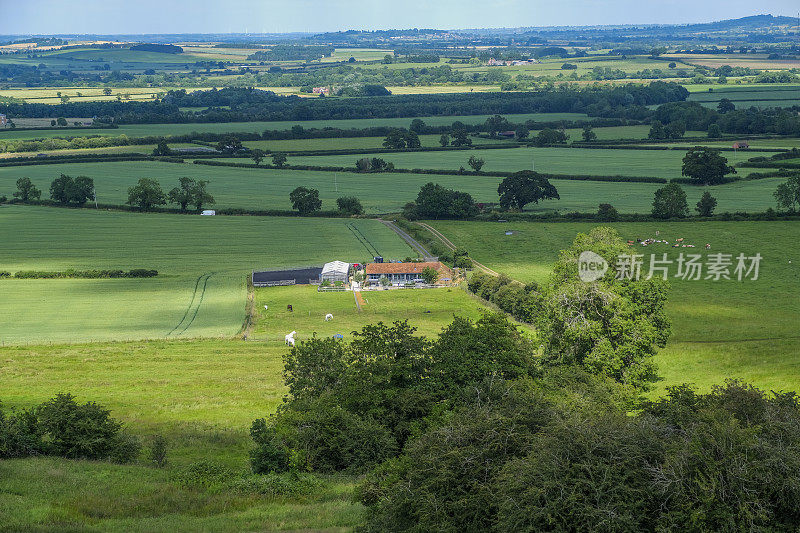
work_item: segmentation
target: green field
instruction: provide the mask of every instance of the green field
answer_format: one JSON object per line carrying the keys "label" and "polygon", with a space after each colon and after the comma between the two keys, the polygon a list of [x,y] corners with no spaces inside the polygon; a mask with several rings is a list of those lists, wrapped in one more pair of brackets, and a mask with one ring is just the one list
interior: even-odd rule
{"label": "green field", "polygon": [[[436,335],[444,325],[452,321],[454,314],[476,319],[484,306],[459,288],[376,291],[365,291],[361,293],[365,301],[360,312],[356,312],[353,292],[328,292],[318,293],[313,287],[276,287],[256,290],[256,310],[257,322],[250,339],[262,340],[282,343],[285,334],[293,330],[297,331],[297,339],[307,338],[312,331],[322,336],[331,336],[338,333],[349,339],[352,331],[360,328],[360,324],[406,320],[417,328],[419,333],[428,336]],[[324,322],[324,316],[328,313],[335,315],[332,321]],[[293,312],[287,311],[287,304],[292,304]]]}
{"label": "green field", "polygon": [[[250,270],[320,264],[335,259],[361,261],[373,255],[346,226],[348,220],[281,218],[219,217],[152,215],[26,207],[0,207],[0,240],[5,244],[0,271],[112,268],[157,268],[159,277],[148,279],[111,279],[3,280],[0,295],[0,340],[3,344],[178,337],[216,337],[233,335],[241,328],[245,315],[245,282]],[[412,256],[411,249],[390,230],[373,219],[353,222],[386,258]]]}
{"label": "green field", "polygon": [[[415,117],[391,118],[324,120],[257,122],[211,123],[163,124],[137,124],[123,125],[114,129],[100,129],[94,132],[84,129],[70,131],[69,127],[62,130],[39,132],[33,130],[23,131],[6,130],[0,132],[0,139],[5,138],[17,139],[22,138],[34,138],[49,135],[85,135],[94,133],[102,135],[155,136],[182,135],[194,132],[226,133],[245,132],[261,133],[265,130],[286,130],[298,124],[306,128],[363,128],[375,126],[390,126],[407,128]],[[578,113],[530,113],[503,115],[512,122],[524,122],[528,120],[541,121],[578,120],[587,119],[587,115]],[[456,121],[472,124],[482,123],[491,115],[449,116],[419,117],[429,125],[449,125]]]}
{"label": "green field", "polygon": [[[704,389],[726,377],[739,377],[768,390],[796,390],[800,384],[800,338],[797,327],[800,316],[800,246],[796,238],[800,226],[798,222],[681,222],[675,223],[627,223],[607,224],[616,228],[625,239],[661,238],[673,241],[681,237],[698,247],[694,249],[676,249],[663,244],[632,249],[649,259],[649,254],[656,253],[659,260],[664,252],[674,261],[678,253],[718,253],[754,255],[759,252],[763,257],[759,280],[688,281],[672,278],[667,310],[673,324],[669,345],[658,354],[659,374],[664,378],[656,390],[675,383],[690,381]],[[587,223],[499,223],[437,222],[432,224],[457,245],[465,247],[475,259],[496,270],[523,281],[545,281],[559,250],[568,247],[577,232],[585,232],[595,225]],[[713,246],[709,252],[702,248],[707,242]],[[506,229],[514,231],[513,235],[505,236]]]}
{"label": "green field", "polygon": [[[95,179],[98,202],[118,205],[127,202],[127,190],[141,178],[155,178],[166,192],[176,186],[181,175],[209,181],[208,189],[215,198],[217,208],[269,209],[290,210],[289,193],[300,184],[319,190],[323,210],[335,210],[337,197],[353,195],[360,199],[368,214],[399,212],[405,203],[414,200],[421,186],[430,182],[471,193],[476,202],[498,202],[497,188],[502,178],[482,176],[379,173],[359,173],[258,169],[137,161],[133,162],[81,163],[26,166],[0,168],[0,195],[11,197],[19,177],[29,177],[43,192],[43,197],[47,198],[50,182],[62,172],[72,176],[84,175]],[[551,180],[561,195],[561,200],[548,200],[526,206],[531,211],[596,211],[598,203],[611,203],[622,212],[650,212],[654,191],[664,185],[645,183],[625,183],[573,180]],[[719,202],[717,211],[763,211],[776,205],[772,193],[785,178],[770,178],[761,180],[743,181],[712,187],[712,192]],[[701,187],[686,186],[685,190],[692,209],[704,191]],[[491,158],[507,153],[528,151],[528,149],[489,150]],[[599,151],[556,149],[569,154],[595,153]],[[676,152],[627,151],[636,154],[681,154]],[[353,167],[355,155],[340,161]],[[289,157],[290,164],[310,158]],[[456,152],[465,160],[470,152]],[[436,152],[449,158],[455,154]],[[620,150],[606,150],[614,153],[625,152]],[[534,149],[543,152],[552,149]]]}
{"label": "green field", "polygon": [[[251,149],[256,148],[273,151],[297,151],[351,149],[382,149],[385,137],[343,137],[338,138],[295,139],[277,140],[244,141],[243,145]],[[422,147],[439,147],[440,135],[430,134],[432,135],[419,135]],[[510,143],[504,139],[497,139],[479,138],[473,142],[483,144]]]}
{"label": "green field", "polygon": [[[155,178],[166,191],[177,185],[179,177],[186,176],[209,181],[208,189],[216,199],[215,208],[271,209],[290,210],[289,193],[299,185],[319,189],[323,210],[335,210],[338,197],[353,195],[360,199],[367,213],[388,213],[400,211],[404,204],[414,199],[423,184],[433,182],[472,194],[476,202],[498,202],[497,188],[502,178],[470,175],[444,175],[377,173],[360,173],[258,169],[136,161],[128,162],[58,164],[0,168],[0,195],[12,196],[17,178],[28,177],[43,191],[43,197],[48,197],[49,183],[62,172],[72,176],[85,175],[94,179],[99,202],[119,205],[127,202],[127,190],[141,178]],[[622,212],[650,212],[654,191],[663,185],[646,183],[623,183],[575,180],[552,180],[562,200],[548,200],[526,206],[531,211],[596,211],[598,203],[611,203]],[[712,193],[719,199],[718,211],[763,211],[769,207],[775,207],[774,191],[783,178],[770,178],[761,180],[743,181],[712,187]],[[691,209],[705,190],[700,187],[686,186],[687,196]],[[490,150],[492,157],[511,152],[521,152],[526,149]],[[555,149],[572,154],[584,154],[586,150]],[[638,154],[663,154],[649,151],[629,151]],[[290,163],[309,158],[289,157]],[[341,160],[352,167],[355,159]],[[470,152],[456,152],[464,159]],[[437,152],[449,157],[454,154]],[[669,154],[682,152],[663,152]]]}
{"label": "green field", "polygon": [[[681,177],[681,166],[685,152],[677,150],[630,150],[606,149],[542,148],[523,147],[509,150],[483,150],[439,152],[409,152],[381,155],[383,159],[394,163],[397,168],[458,170],[462,166],[469,170],[467,160],[474,155],[485,160],[484,171],[514,171],[534,169],[539,172],[561,174],[643,176],[670,178]],[[359,155],[310,156],[292,157],[289,163],[327,166],[352,166]],[[737,163],[751,157],[771,154],[749,151],[741,153],[726,155],[731,163]]]}
{"label": "green field", "polygon": [[[164,434],[170,443],[169,466],[165,471],[138,464],[121,466],[108,463],[41,458],[0,461],[0,516],[5,516],[3,526],[22,530],[36,525],[57,530],[89,524],[104,531],[161,531],[316,530],[356,526],[363,508],[352,500],[353,478],[321,477],[322,487],[306,497],[285,497],[205,491],[201,488],[183,488],[174,483],[174,471],[194,461],[210,458],[237,473],[247,471],[247,453],[251,445],[247,430],[253,419],[273,414],[285,391],[281,377],[284,332],[290,327],[298,331],[298,340],[316,332],[324,336],[340,331],[346,335],[367,323],[407,319],[421,334],[434,335],[451,321],[454,313],[475,318],[484,305],[458,288],[446,289],[368,292],[362,313],[356,311],[352,293],[318,293],[311,286],[256,289],[256,305],[260,309],[254,335],[258,341],[216,340],[154,341],[0,348],[0,385],[4,406],[32,406],[60,391],[77,391],[80,400],[91,399],[105,405],[146,441],[154,433]],[[333,311],[334,321],[324,322],[323,315]],[[287,301],[296,307],[291,315],[285,311]],[[263,309],[264,302],[269,302],[269,312]]]}

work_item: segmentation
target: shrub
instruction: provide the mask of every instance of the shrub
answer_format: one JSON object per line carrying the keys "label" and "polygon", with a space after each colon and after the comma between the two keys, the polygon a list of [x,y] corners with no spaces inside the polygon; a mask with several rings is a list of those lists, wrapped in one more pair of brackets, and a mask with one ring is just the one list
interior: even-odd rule
{"label": "shrub", "polygon": [[353,196],[347,197],[341,197],[337,199],[337,206],[339,210],[343,213],[351,215],[360,215],[364,213],[363,207],[359,199]]}
{"label": "shrub", "polygon": [[[289,444],[292,450],[297,450],[301,455],[297,461],[305,468],[321,472],[335,472],[339,471],[360,472],[397,454],[399,446],[388,428],[369,418],[360,416],[324,398],[292,411],[288,411],[279,418],[277,431]],[[273,441],[265,445],[264,452],[280,457],[281,447]]]}
{"label": "shrub", "polygon": [[0,404],[0,459],[24,457],[40,454],[43,450],[42,435],[37,423],[36,414],[30,410],[12,410],[8,413],[4,412]]}
{"label": "shrub", "polygon": [[110,412],[92,401],[80,406],[71,394],[59,394],[52,399],[39,405],[33,413],[38,431],[42,436],[42,453],[69,458],[100,459],[109,459],[119,462],[127,462],[135,459],[139,452],[138,440],[122,432],[122,424],[109,416]]}
{"label": "shrub", "polygon": [[265,419],[261,418],[254,421],[250,430],[250,434],[257,446],[250,453],[250,462],[251,468],[254,473],[264,474],[274,472],[283,472],[288,470],[290,465],[291,451],[280,438],[274,428],[267,425]]}
{"label": "shrub", "polygon": [[599,220],[607,222],[613,222],[619,220],[619,214],[617,210],[612,205],[607,203],[604,203],[599,205],[597,216]]}

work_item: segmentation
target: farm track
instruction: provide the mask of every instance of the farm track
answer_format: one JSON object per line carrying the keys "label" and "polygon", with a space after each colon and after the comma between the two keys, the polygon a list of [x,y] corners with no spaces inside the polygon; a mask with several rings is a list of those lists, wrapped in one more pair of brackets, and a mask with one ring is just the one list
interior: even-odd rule
{"label": "farm track", "polygon": [[[446,247],[452,251],[456,250],[457,247],[443,234],[428,224],[420,222],[415,223],[427,230],[431,233]],[[496,277],[501,275],[497,272],[471,258],[470,259],[474,266],[484,272]]]}
{"label": "farm track", "polygon": [[377,219],[382,223],[391,229],[401,237],[406,243],[426,260],[432,260],[433,257],[426,248],[407,233],[398,227],[394,222],[381,219]]}

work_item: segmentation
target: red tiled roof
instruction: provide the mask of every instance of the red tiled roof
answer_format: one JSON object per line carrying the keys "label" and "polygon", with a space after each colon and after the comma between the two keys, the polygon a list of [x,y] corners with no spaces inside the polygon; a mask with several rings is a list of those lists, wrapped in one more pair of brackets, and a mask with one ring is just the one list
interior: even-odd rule
{"label": "red tiled roof", "polygon": [[451,270],[440,262],[422,262],[418,263],[371,263],[366,265],[366,274],[421,274],[424,269],[429,267],[434,269],[445,275],[451,275]]}

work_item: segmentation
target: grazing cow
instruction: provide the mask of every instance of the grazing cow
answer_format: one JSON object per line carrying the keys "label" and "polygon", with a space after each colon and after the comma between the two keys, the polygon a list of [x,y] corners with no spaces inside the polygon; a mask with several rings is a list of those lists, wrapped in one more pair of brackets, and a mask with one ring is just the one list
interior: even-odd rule
{"label": "grazing cow", "polygon": [[325,315],[325,321],[329,321],[333,319],[333,315],[330,313],[329,313]]}
{"label": "grazing cow", "polygon": [[285,336],[285,344],[294,347],[295,345],[295,341],[294,336],[296,333],[296,331],[292,331],[292,332],[286,335]]}

